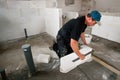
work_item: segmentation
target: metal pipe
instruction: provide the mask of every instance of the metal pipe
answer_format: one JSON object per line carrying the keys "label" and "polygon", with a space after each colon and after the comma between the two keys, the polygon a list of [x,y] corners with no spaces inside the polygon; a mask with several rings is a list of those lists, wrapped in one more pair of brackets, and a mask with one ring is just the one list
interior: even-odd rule
{"label": "metal pipe", "polygon": [[34,75],[36,72],[35,66],[33,60],[31,49],[31,48],[30,44],[24,44],[23,46],[22,44],[22,49],[23,49],[26,61],[30,71],[31,75]]}
{"label": "metal pipe", "polygon": [[25,29],[24,27],[25,37],[28,38],[27,31],[26,27]]}
{"label": "metal pipe", "polygon": [[2,80],[8,80],[6,75],[5,70],[4,68],[0,68],[0,72],[2,77]]}

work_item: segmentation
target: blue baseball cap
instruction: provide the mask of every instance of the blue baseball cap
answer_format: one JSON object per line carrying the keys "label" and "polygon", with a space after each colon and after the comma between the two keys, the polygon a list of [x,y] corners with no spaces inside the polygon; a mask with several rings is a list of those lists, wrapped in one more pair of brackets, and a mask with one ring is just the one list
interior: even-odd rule
{"label": "blue baseball cap", "polygon": [[99,12],[96,10],[92,11],[91,10],[90,16],[97,22],[99,22],[101,18],[101,16],[100,12]]}

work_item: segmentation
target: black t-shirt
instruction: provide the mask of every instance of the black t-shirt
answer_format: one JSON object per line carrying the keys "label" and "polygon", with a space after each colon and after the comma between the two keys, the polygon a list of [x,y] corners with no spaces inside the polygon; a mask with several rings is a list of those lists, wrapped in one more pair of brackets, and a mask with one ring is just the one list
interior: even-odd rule
{"label": "black t-shirt", "polygon": [[75,19],[72,19],[65,24],[63,26],[59,31],[58,34],[62,36],[66,41],[66,42],[70,42],[70,40],[71,38],[77,41],[78,41],[82,32],[84,32],[87,26],[85,23],[85,16],[82,16]]}

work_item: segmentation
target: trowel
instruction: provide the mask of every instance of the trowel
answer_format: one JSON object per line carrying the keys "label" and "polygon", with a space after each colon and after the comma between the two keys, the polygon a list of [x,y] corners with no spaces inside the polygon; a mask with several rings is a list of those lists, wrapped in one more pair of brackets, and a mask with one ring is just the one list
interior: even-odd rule
{"label": "trowel", "polygon": [[85,58],[86,59],[82,60],[75,54],[77,53],[74,53],[74,52],[65,56],[60,58],[60,72],[65,73],[67,73],[77,67],[77,66],[86,62],[88,62],[92,61],[91,52],[92,52],[92,48],[88,46],[84,45],[82,45],[80,51],[84,56],[85,54]]}

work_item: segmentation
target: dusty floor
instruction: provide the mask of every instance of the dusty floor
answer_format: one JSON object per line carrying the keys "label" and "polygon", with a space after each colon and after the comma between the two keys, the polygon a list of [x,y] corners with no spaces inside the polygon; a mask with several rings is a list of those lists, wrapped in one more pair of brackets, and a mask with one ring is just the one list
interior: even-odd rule
{"label": "dusty floor", "polygon": [[101,59],[109,64],[113,66],[120,71],[120,43],[118,43],[111,41],[101,38],[97,37],[96,39],[96,36],[94,36],[92,41],[90,45],[94,50],[94,51],[93,55]]}
{"label": "dusty floor", "polygon": [[[120,76],[118,76],[104,67],[98,63],[94,61],[87,63],[81,65],[76,68],[68,73],[61,73],[59,70],[59,66],[55,68],[53,68],[54,65],[58,65],[57,58],[58,58],[54,51],[52,51],[49,49],[49,45],[50,46],[53,44],[54,40],[51,36],[46,33],[42,33],[42,34],[30,37],[27,40],[23,39],[19,40],[9,41],[6,43],[1,43],[0,48],[0,67],[4,67],[6,69],[6,73],[8,77],[9,80],[120,80]],[[25,57],[23,51],[21,47],[24,44],[31,44],[32,53],[36,69],[37,69],[36,75],[30,77],[29,74],[30,74],[26,63]],[[39,54],[49,54],[51,57],[50,63],[47,64],[37,63],[37,61],[36,59]],[[108,51],[110,49],[111,51],[112,46],[107,47],[106,45],[106,48],[103,40],[103,42],[104,50]],[[90,46],[91,46],[97,50],[95,46],[97,46],[97,44],[93,42],[92,42]],[[116,46],[119,48],[115,48],[116,53],[120,53],[119,46]],[[93,41],[99,42],[101,40],[97,40],[97,39]],[[112,51],[114,49],[113,47]],[[120,60],[119,57],[118,60]],[[116,65],[119,66],[119,65],[120,64]],[[1,76],[0,79],[1,80]],[[5,45],[2,45],[3,44]]]}

